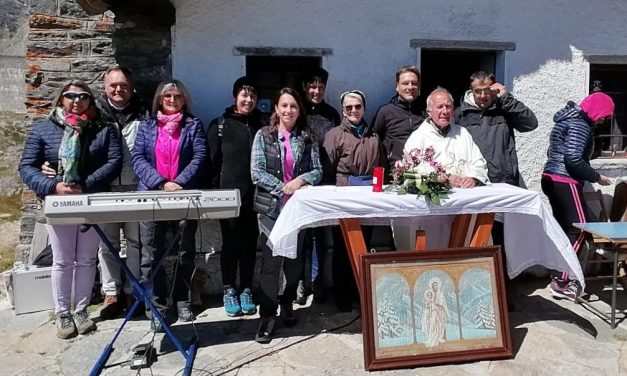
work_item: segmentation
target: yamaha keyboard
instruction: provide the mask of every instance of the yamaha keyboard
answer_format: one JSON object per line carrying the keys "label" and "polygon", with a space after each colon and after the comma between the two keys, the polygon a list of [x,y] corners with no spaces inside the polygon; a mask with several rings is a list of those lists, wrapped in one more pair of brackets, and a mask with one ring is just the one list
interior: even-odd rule
{"label": "yamaha keyboard", "polygon": [[91,194],[49,195],[45,197],[44,212],[48,224],[90,224],[124,222],[196,219],[230,218],[238,216],[241,203],[239,189],[230,190],[181,190],[173,192],[157,191],[95,193]]}

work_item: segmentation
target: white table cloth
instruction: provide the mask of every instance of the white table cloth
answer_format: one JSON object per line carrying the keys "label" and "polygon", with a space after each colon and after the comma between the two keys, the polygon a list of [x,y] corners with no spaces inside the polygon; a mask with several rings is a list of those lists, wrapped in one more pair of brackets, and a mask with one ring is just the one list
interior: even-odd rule
{"label": "white table cloth", "polygon": [[[526,190],[505,184],[494,184],[470,189],[454,189],[439,207],[413,195],[401,195],[372,192],[371,187],[351,187],[317,186],[298,190],[284,207],[269,237],[269,242],[275,255],[295,258],[298,231],[304,228],[338,224],[339,218],[359,218],[363,224],[424,224],[427,228],[429,222],[447,216],[451,217],[457,214],[502,213],[509,276],[513,278],[529,267],[539,265],[552,269],[569,272],[572,277],[585,285],[580,264],[567,237],[543,202],[538,192]],[[427,239],[431,238],[434,229],[426,230]],[[442,231],[450,232],[450,226]]]}

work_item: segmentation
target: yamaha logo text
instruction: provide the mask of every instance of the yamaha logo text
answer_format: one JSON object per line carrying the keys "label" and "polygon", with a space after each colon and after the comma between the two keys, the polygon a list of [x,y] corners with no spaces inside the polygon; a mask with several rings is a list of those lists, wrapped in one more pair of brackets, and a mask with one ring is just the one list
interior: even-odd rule
{"label": "yamaha logo text", "polygon": [[52,203],[53,208],[54,207],[75,207],[82,206],[84,205],[83,201],[79,200],[68,200],[66,201],[56,201]]}

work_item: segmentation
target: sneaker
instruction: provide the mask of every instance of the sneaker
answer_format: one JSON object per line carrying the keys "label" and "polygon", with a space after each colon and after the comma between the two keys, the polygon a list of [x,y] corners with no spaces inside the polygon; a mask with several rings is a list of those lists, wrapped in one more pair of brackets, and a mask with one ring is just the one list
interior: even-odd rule
{"label": "sneaker", "polygon": [[104,301],[102,307],[100,311],[100,316],[101,320],[108,320],[116,318],[122,311],[122,306],[118,299],[118,295],[105,295]]}
{"label": "sneaker", "polygon": [[77,330],[79,334],[85,334],[90,332],[96,330],[96,324],[89,318],[89,314],[86,310],[82,310],[74,313],[74,321],[76,324]]}
{"label": "sneaker", "polygon": [[194,315],[191,308],[191,304],[190,302],[186,302],[180,301],[182,302],[177,302],[177,309],[178,319],[182,322],[190,322],[194,320]]}
{"label": "sneaker", "polygon": [[242,314],[242,310],[240,304],[236,290],[233,288],[227,288],[224,292],[223,302],[226,314],[231,317],[238,316]]}
{"label": "sneaker", "polygon": [[68,312],[63,312],[58,315],[56,323],[57,327],[57,337],[61,339],[68,339],[77,336],[77,329],[74,321],[71,314]]}
{"label": "sneaker", "polygon": [[251,292],[249,288],[245,288],[240,295],[239,299],[240,297],[241,310],[244,315],[253,315],[257,312],[257,308],[253,300]]}
{"label": "sneaker", "polygon": [[308,288],[305,287],[304,282],[303,280],[300,280],[298,284],[297,290],[296,294],[297,294],[296,298],[294,302],[299,305],[306,305],[307,303],[307,299],[311,292]]}
{"label": "sneaker", "polygon": [[555,277],[549,285],[553,298],[558,299],[566,299],[572,301],[576,301],[576,299],[582,295],[582,291],[581,287],[578,282],[574,280],[566,281],[561,281]]}
{"label": "sneaker", "polygon": [[153,316],[150,320],[151,321],[151,325],[150,327],[153,332],[154,330],[154,333],[163,333],[164,331],[163,327],[156,317]]}
{"label": "sneaker", "polygon": [[292,327],[296,325],[297,323],[297,319],[294,312],[293,307],[294,306],[290,303],[286,304],[281,304],[280,316],[285,327]]}
{"label": "sneaker", "polygon": [[262,317],[260,320],[260,324],[255,336],[255,341],[262,344],[266,344],[271,342],[273,333],[276,325],[276,316],[270,317]]}

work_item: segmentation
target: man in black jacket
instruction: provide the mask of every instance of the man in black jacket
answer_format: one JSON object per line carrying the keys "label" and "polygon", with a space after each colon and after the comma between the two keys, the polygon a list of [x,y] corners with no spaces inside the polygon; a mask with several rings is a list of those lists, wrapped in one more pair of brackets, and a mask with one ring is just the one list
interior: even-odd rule
{"label": "man in black jacket", "polygon": [[[460,106],[456,110],[455,115],[456,123],[466,128],[472,136],[487,163],[489,180],[493,183],[505,183],[526,188],[525,184],[519,172],[515,141],[515,130],[522,132],[528,132],[537,128],[538,122],[534,113],[526,106],[511,95],[505,86],[496,82],[494,74],[484,71],[477,71],[470,76],[470,89],[466,93]],[[503,223],[497,219],[493,225],[492,236],[494,245],[504,246]]]}
{"label": "man in black jacket", "polygon": [[[322,146],[326,135],[328,131],[340,124],[341,119],[339,114],[335,108],[325,102],[324,98],[326,91],[329,73],[324,68],[316,68],[304,74],[302,81],[302,88],[308,123],[319,145],[322,166],[328,166],[328,158]],[[322,278],[317,277],[322,276],[324,263],[327,247],[327,227],[321,227],[310,230],[305,241],[305,255],[306,259],[302,279],[299,283],[297,294],[296,303],[302,305],[306,303],[307,296],[313,292],[315,302],[321,302],[325,300]],[[320,184],[331,184],[333,180],[332,172],[323,170],[323,176]]]}
{"label": "man in black jacket", "polygon": [[[267,118],[256,108],[257,98],[256,84],[251,77],[243,76],[235,81],[232,92],[234,100],[234,104],[226,108],[223,115],[211,121],[206,131],[208,144],[209,166],[206,178],[210,180],[209,187],[216,189],[239,189],[241,197],[240,215],[235,218],[221,219],[222,248],[220,256],[220,262],[224,292],[223,301],[227,316],[252,315],[257,311],[251,292],[256,256],[256,244],[258,236],[257,216],[253,209],[254,186],[251,180],[250,169],[250,159],[253,140],[256,133],[262,126],[267,125]],[[238,287],[236,280],[238,269],[240,282]]]}
{"label": "man in black jacket", "polygon": [[373,128],[378,134],[385,150],[391,171],[396,161],[402,158],[404,145],[410,135],[424,120],[423,112],[424,108],[422,101],[419,100],[421,75],[415,66],[403,66],[396,73],[396,89],[397,95],[390,100],[390,102],[379,108],[374,117],[372,122]]}
{"label": "man in black jacket", "polygon": [[506,183],[517,186],[526,187],[519,173],[515,141],[514,129],[520,132],[528,132],[537,128],[538,122],[535,115],[530,109],[508,92],[506,87],[496,81],[493,74],[483,71],[477,71],[470,76],[471,84],[463,99],[461,106],[457,108],[455,116],[456,123],[464,127],[469,131],[487,162],[489,180],[493,183]]}

